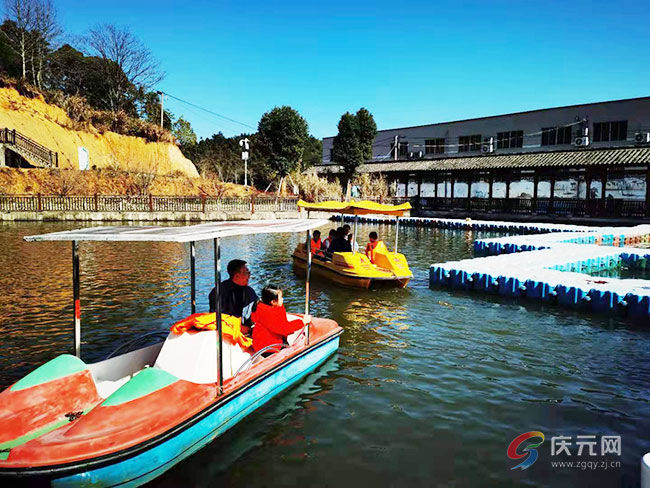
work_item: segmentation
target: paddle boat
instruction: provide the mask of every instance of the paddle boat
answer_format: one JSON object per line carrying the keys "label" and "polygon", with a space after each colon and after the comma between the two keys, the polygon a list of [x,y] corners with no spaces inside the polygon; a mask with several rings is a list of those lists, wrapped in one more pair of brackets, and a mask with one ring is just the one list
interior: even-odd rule
{"label": "paddle boat", "polygon": [[353,237],[357,239],[358,216],[371,214],[396,216],[396,230],[394,251],[389,251],[383,241],[375,248],[373,262],[368,258],[365,253],[357,251],[353,245],[353,252],[336,252],[329,256],[312,255],[310,248],[311,240],[298,244],[292,255],[295,269],[300,273],[305,273],[307,269],[311,268],[313,274],[342,285],[367,289],[381,285],[396,286],[402,288],[406,287],[413,275],[403,254],[397,252],[399,232],[399,217],[412,208],[409,203],[398,205],[387,205],[369,201],[356,201],[344,202],[330,201],[318,203],[310,203],[299,200],[298,206],[308,212],[315,211],[337,213],[341,214],[343,221],[343,215],[354,215],[354,228]]}
{"label": "paddle boat", "polygon": [[[262,233],[307,231],[326,222],[302,219],[211,223],[182,227],[97,227],[25,237],[26,241],[71,241],[74,309],[74,354],[62,354],[36,369],[0,393],[0,478],[6,487],[23,484],[65,487],[88,486],[139,486],[155,478],[212,441],[273,397],[313,371],[337,350],[342,329],[333,320],[318,318],[288,338],[289,345],[276,344],[253,354],[248,337],[241,335],[239,319],[221,314],[219,298],[215,314],[196,314],[195,243],[202,240],[214,240],[215,285],[218,297],[221,278],[220,240],[225,237]],[[81,359],[81,318],[79,244],[83,241],[167,242],[190,243],[191,316],[173,325],[164,341],[112,356],[102,361],[90,364]],[[309,314],[308,283],[304,314]],[[263,357],[267,349],[277,353]],[[136,341],[131,341],[129,348],[135,347]]]}

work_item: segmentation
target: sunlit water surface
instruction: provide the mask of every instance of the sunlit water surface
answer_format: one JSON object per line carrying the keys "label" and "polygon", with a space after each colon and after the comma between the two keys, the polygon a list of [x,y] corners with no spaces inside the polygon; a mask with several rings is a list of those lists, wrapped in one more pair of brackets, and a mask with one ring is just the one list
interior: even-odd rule
{"label": "sunlit water surface", "polygon": [[[639,458],[650,449],[650,332],[619,319],[497,298],[428,288],[428,267],[431,263],[472,257],[472,242],[483,233],[408,228],[400,230],[400,248],[407,256],[415,276],[407,288],[366,291],[346,289],[323,282],[312,283],[312,314],[335,319],[344,329],[339,352],[297,386],[280,395],[210,445],[153,482],[157,486],[456,486],[639,486]],[[120,343],[138,334],[165,328],[189,313],[189,259],[187,246],[163,243],[82,243],[81,248],[81,286],[83,325],[83,357],[87,362],[102,359]],[[6,386],[71,345],[71,243],[24,243],[22,236],[75,228],[81,224],[0,224],[0,332],[0,385]],[[299,312],[304,305],[304,282],[293,274],[289,255],[302,235],[269,235],[223,239],[223,262],[236,257],[248,260],[253,273],[252,284],[258,291],[267,281],[283,285],[288,309]],[[622,435],[621,468],[606,470],[561,469],[550,467],[550,437],[556,435],[574,436],[587,435]],[[521,433],[538,430],[546,435],[538,461],[526,471],[510,470],[516,463],[505,456],[509,442]],[[207,309],[207,295],[213,283],[212,247],[207,242],[197,245],[198,310]],[[361,226],[362,236],[375,228],[390,242],[394,228]]]}

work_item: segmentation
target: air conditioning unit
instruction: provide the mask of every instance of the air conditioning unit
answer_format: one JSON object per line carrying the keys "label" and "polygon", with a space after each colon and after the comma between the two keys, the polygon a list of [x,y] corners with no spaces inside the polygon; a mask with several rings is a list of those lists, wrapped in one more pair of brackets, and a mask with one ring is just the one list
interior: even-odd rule
{"label": "air conditioning unit", "polygon": [[650,133],[648,132],[636,132],[634,136],[634,142],[640,144],[646,143],[650,143]]}
{"label": "air conditioning unit", "polygon": [[485,154],[488,154],[494,152],[494,141],[493,137],[489,137],[491,138],[485,140],[481,147],[481,152]]}
{"label": "air conditioning unit", "polygon": [[589,145],[590,141],[588,136],[579,136],[574,139],[574,145],[580,147],[585,147]]}

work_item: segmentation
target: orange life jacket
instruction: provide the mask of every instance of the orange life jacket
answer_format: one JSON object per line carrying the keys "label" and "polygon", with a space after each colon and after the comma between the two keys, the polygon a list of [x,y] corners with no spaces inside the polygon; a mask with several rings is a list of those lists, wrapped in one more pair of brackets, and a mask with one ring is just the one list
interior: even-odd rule
{"label": "orange life jacket", "polygon": [[[174,324],[170,330],[178,335],[188,331],[212,330],[216,330],[216,313],[196,313],[189,316]],[[241,331],[241,318],[232,316],[225,314],[221,314],[222,322],[222,335],[225,339],[234,344],[238,344],[245,349],[251,347],[252,343],[252,339],[243,335]]]}
{"label": "orange life jacket", "polygon": [[315,241],[312,237],[311,242],[311,253],[314,254],[318,253],[320,251],[321,245],[321,240]]}
{"label": "orange life jacket", "polygon": [[370,261],[374,264],[375,258],[375,251],[376,247],[383,241],[377,240],[374,242],[368,242],[365,251],[366,256],[368,257]]}

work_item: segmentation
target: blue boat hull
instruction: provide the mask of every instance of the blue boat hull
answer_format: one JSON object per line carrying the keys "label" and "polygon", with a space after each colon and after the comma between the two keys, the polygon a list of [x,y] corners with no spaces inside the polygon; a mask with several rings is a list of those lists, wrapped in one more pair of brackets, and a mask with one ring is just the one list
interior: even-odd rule
{"label": "blue boat hull", "polygon": [[230,398],[217,409],[197,422],[170,438],[138,454],[113,463],[67,476],[51,479],[51,485],[55,487],[133,487],[141,485],[152,480],[214,440],[252,412],[281,392],[311,373],[338,349],[340,337],[336,336],[308,351]]}

